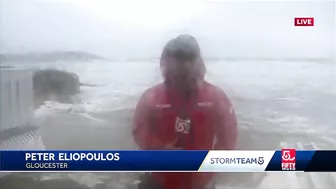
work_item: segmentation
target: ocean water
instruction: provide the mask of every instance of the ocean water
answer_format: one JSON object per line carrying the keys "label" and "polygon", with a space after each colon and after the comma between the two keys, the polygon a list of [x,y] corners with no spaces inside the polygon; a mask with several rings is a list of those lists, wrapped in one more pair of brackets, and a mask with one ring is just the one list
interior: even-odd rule
{"label": "ocean water", "polygon": [[[265,149],[274,150],[283,147],[292,147],[304,149],[336,149],[336,67],[334,62],[306,62],[272,61],[213,61],[206,62],[207,68],[206,80],[222,88],[230,98],[236,110],[239,126],[239,149]],[[81,87],[81,93],[77,96],[78,102],[74,104],[63,104],[55,102],[49,102],[35,111],[35,121],[41,128],[41,133],[43,141],[48,149],[137,149],[131,137],[131,120],[136,102],[144,90],[162,81],[158,62],[118,62],[96,61],[94,62],[76,62],[34,63],[16,63],[15,67],[24,67],[28,69],[56,68],[74,72],[79,75],[82,83],[99,85],[95,87]],[[14,188],[56,188],[62,183],[62,188],[134,188],[137,182],[138,174],[126,173],[106,173],[102,174],[90,173],[56,173],[54,174],[25,174],[11,176],[0,180],[0,185],[12,183]],[[309,175],[290,175],[258,174],[220,174],[219,187],[227,188],[227,185],[245,188],[289,188],[285,183],[290,176],[298,184],[298,188],[311,188],[316,185],[320,188],[332,188],[336,182],[336,176],[320,174],[321,180],[312,179]],[[14,183],[26,183],[20,187]]]}

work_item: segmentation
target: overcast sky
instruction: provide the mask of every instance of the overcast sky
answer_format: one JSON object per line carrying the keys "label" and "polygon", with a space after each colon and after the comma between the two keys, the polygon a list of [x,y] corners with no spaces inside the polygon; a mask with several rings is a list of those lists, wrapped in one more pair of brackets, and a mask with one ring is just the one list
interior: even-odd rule
{"label": "overcast sky", "polygon": [[[205,55],[210,56],[225,57],[229,56],[240,57],[321,57],[330,58],[335,55],[336,20],[335,15],[336,6],[334,1],[267,1],[230,1],[172,0],[37,0],[0,0],[0,50],[5,53],[44,52],[59,50],[78,50],[87,51],[111,57],[119,56],[124,57],[151,57],[159,54],[164,43],[170,38],[178,34],[185,33],[193,34],[199,41]],[[315,17],[315,27],[294,27],[294,17]]]}

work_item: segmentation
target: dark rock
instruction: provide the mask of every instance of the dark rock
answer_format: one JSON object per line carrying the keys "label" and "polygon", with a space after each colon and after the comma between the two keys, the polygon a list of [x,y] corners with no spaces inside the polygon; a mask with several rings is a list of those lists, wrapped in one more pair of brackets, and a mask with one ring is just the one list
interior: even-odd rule
{"label": "dark rock", "polygon": [[34,92],[35,102],[38,106],[45,101],[49,100],[53,100],[61,102],[72,102],[72,96],[78,94],[80,91],[80,84],[79,77],[75,73],[64,71],[53,69],[47,69],[45,70],[39,70],[34,73],[33,80]]}

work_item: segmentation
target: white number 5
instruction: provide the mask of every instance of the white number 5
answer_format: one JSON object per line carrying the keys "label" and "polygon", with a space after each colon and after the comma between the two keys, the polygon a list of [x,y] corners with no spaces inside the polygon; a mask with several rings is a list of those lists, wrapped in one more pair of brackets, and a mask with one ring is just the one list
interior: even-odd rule
{"label": "white number 5", "polygon": [[282,158],[283,160],[287,161],[291,161],[295,160],[295,157],[291,157],[290,155],[290,151],[283,151]]}

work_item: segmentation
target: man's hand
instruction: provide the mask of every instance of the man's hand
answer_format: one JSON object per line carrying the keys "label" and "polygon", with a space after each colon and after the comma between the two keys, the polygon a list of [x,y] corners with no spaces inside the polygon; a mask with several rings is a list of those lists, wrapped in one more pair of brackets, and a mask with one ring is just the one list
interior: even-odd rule
{"label": "man's hand", "polygon": [[165,145],[166,146],[162,149],[167,150],[181,150],[184,148],[176,147],[176,143],[178,142],[178,139],[175,140]]}

